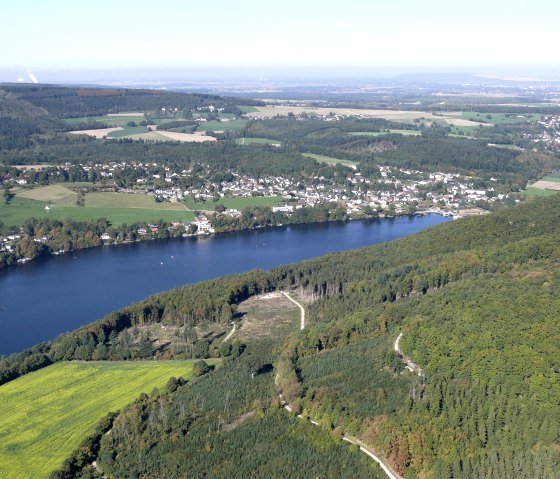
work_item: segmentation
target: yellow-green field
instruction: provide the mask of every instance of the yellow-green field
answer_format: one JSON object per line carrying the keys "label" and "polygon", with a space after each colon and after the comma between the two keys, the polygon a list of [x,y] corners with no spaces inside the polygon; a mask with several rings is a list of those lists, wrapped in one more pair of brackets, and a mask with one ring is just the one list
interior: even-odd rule
{"label": "yellow-green field", "polygon": [[80,207],[76,205],[77,194],[63,185],[51,185],[30,189],[21,189],[16,191],[16,195],[8,205],[3,205],[0,209],[0,221],[7,225],[20,225],[27,219],[32,217],[61,219],[68,218],[78,221],[105,218],[115,225],[124,223],[131,224],[137,222],[154,222],[160,219],[167,221],[191,221],[195,218],[193,212],[187,210],[183,204],[166,202],[157,203],[153,196],[118,193],[86,193],[85,198],[85,207]]}
{"label": "yellow-green field", "polygon": [[[189,378],[192,373],[193,361],[142,361],[138,362],[68,362],[56,364],[19,378],[0,387],[0,478],[18,479],[47,478],[94,429],[95,424],[110,411],[116,411],[134,400],[143,392],[148,394],[156,387],[162,390],[171,376]],[[209,363],[216,364],[218,360],[208,360]]]}

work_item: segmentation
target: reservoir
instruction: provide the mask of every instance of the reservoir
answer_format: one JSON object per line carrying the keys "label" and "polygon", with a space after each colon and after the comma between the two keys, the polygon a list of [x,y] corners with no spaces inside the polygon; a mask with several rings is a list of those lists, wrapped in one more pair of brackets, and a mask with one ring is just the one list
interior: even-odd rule
{"label": "reservoir", "polygon": [[108,313],[155,293],[191,283],[257,268],[266,269],[338,251],[353,249],[406,236],[451,219],[435,215],[401,217],[390,219],[299,225],[163,241],[145,242],[77,251],[60,256],[50,256],[0,273],[0,355],[16,352],[101,318]]}

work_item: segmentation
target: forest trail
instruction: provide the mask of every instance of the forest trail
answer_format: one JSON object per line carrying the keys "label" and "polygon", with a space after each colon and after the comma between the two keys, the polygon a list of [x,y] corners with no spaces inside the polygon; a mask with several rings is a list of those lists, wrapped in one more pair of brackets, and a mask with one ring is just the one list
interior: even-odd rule
{"label": "forest trail", "polygon": [[284,292],[281,293],[288,298],[288,299],[299,307],[301,311],[301,324],[300,328],[302,331],[305,327],[305,311],[303,305],[302,305],[291,297],[290,297],[288,293]]}
{"label": "forest trail", "polygon": [[370,448],[365,445],[358,439],[350,436],[344,435],[341,439],[352,444],[359,446],[361,452],[365,454],[376,462],[390,479],[403,479],[403,477],[398,474],[377,456],[373,452]]}
{"label": "forest trail", "polygon": [[237,324],[233,323],[233,327],[231,331],[228,334],[222,341],[222,343],[227,341],[234,333],[236,329],[236,325]]}
{"label": "forest trail", "polygon": [[394,350],[400,357],[405,364],[406,368],[413,373],[419,376],[423,377],[424,375],[423,371],[418,365],[411,361],[412,360],[401,351],[399,343],[404,333],[401,332],[394,342]]}

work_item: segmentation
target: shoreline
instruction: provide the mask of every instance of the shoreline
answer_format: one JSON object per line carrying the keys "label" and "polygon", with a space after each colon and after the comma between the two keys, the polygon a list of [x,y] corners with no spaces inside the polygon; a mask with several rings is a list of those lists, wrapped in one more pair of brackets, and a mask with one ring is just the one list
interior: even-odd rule
{"label": "shoreline", "polygon": [[41,255],[34,258],[20,258],[14,263],[4,268],[0,268],[0,273],[9,271],[18,266],[24,266],[30,263],[34,263],[39,259],[45,259],[54,256],[65,255],[79,251],[105,247],[111,247],[134,244],[151,241],[173,240],[204,237],[246,231],[268,230],[275,228],[281,228],[298,225],[312,225],[325,223],[343,223],[351,221],[362,221],[389,220],[402,217],[427,216],[433,214],[445,217],[461,218],[462,216],[450,212],[434,209],[432,210],[420,211],[410,214],[397,214],[390,216],[383,214],[376,216],[366,216],[358,218],[348,218],[344,220],[330,220],[319,222],[291,223],[275,225],[259,226],[251,228],[241,229],[234,229],[230,231],[206,232],[200,232],[192,234],[184,233],[180,236],[165,238],[151,238],[117,241],[110,242],[105,240],[101,240],[102,244],[83,248],[74,248],[67,251],[61,250],[53,251],[47,254]]}

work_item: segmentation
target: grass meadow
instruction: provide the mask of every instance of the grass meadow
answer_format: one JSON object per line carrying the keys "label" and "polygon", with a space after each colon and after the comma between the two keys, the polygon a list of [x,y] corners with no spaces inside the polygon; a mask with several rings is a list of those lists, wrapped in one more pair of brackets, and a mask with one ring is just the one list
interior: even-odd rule
{"label": "grass meadow", "polygon": [[247,206],[270,206],[270,207],[285,203],[286,199],[281,196],[265,197],[258,196],[254,197],[221,198],[217,203],[212,201],[200,202],[194,202],[191,198],[187,198],[184,202],[187,207],[191,210],[215,210],[216,207],[221,204],[227,208],[241,210]]}
{"label": "grass meadow", "polygon": [[149,393],[155,388],[163,389],[171,376],[189,378],[192,373],[193,361],[149,361],[131,362],[71,362],[59,363],[21,377],[0,387],[0,477],[14,479],[32,479],[47,478],[50,472],[60,466],[65,458],[92,432],[96,423],[109,412],[118,410],[138,397],[141,392]]}
{"label": "grass meadow", "polygon": [[264,145],[281,146],[282,144],[280,141],[272,139],[247,137],[248,138],[237,138],[235,142],[239,145],[243,145],[247,146],[252,145]]}
{"label": "grass meadow", "polygon": [[154,222],[161,219],[168,222],[177,221],[191,221],[195,218],[193,212],[186,209],[183,204],[163,202],[158,204],[152,196],[117,193],[88,193],[85,197],[86,207],[79,207],[75,204],[77,196],[74,192],[61,185],[49,185],[49,186],[19,191],[8,205],[3,205],[0,209],[0,221],[7,225],[14,226],[20,225],[27,219],[32,217],[41,218],[69,219],[80,221],[104,218],[116,225],[124,223],[131,224],[137,222]]}

